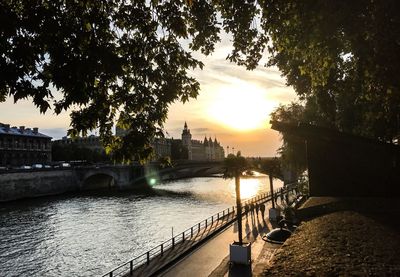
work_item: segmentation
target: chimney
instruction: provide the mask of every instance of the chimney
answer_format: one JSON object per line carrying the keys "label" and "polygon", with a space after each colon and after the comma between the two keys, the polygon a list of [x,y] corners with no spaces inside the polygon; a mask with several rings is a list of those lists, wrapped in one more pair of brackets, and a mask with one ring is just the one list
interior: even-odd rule
{"label": "chimney", "polygon": [[25,129],[25,126],[20,126],[19,129],[21,133],[23,133]]}
{"label": "chimney", "polygon": [[36,134],[38,133],[38,128],[36,127],[33,128],[33,133]]}

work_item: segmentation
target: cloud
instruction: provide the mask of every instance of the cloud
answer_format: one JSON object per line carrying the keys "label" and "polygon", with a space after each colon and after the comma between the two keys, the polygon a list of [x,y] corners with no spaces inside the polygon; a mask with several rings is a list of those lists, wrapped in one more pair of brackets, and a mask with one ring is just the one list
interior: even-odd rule
{"label": "cloud", "polygon": [[196,134],[201,133],[203,134],[208,132],[211,130],[208,128],[195,128],[190,130],[192,131],[192,132]]}

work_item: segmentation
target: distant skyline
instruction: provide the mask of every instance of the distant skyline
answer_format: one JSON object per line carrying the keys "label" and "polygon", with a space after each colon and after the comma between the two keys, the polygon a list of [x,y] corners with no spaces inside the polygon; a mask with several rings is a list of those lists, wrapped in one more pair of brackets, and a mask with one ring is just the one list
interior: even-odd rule
{"label": "distant skyline", "polygon": [[[201,84],[201,90],[197,99],[191,99],[187,104],[177,103],[171,104],[165,128],[168,137],[180,138],[184,123],[186,120],[194,138],[202,140],[205,136],[219,139],[225,149],[228,145],[230,149],[241,150],[244,156],[275,156],[277,150],[281,144],[278,132],[270,129],[269,118],[270,112],[280,104],[287,104],[297,99],[293,88],[286,86],[280,72],[275,68],[267,68],[261,65],[253,71],[248,71],[243,67],[231,63],[225,59],[230,50],[229,42],[226,41],[217,45],[216,51],[210,56],[206,57],[196,54],[195,56],[203,61],[205,65],[204,70],[196,70],[191,73]],[[51,110],[44,115],[39,113],[30,100],[21,100],[15,105],[12,98],[8,98],[6,102],[0,103],[0,122],[7,123],[13,126],[39,127],[40,131],[56,139],[65,136],[70,123],[69,112],[64,112],[56,117]]]}

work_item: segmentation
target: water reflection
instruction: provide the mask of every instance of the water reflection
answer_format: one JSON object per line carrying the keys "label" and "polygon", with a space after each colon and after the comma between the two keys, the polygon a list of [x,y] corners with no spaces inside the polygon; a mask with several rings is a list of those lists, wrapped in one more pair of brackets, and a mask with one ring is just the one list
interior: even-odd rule
{"label": "water reflection", "polygon": [[[0,205],[0,235],[2,242],[0,246],[0,271],[2,276],[88,276],[99,275],[119,264],[170,238],[172,226],[176,234],[211,215],[233,205],[235,201],[235,193],[234,180],[225,180],[221,178],[195,178],[176,181],[155,186],[155,193],[139,195],[127,194],[78,196],[74,197],[66,196],[23,201]],[[248,178],[241,180],[242,199],[246,199],[268,189],[267,178]]]}

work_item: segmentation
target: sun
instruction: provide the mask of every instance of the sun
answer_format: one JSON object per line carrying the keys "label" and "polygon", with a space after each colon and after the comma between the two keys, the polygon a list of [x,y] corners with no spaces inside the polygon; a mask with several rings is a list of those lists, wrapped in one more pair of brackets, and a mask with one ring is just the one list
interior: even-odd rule
{"label": "sun", "polygon": [[265,128],[268,122],[269,113],[273,110],[274,103],[267,99],[266,92],[257,86],[246,82],[242,82],[231,86],[225,86],[217,88],[215,92],[215,96],[208,109],[208,114],[211,119],[227,127],[240,131],[248,131],[263,128]]}

